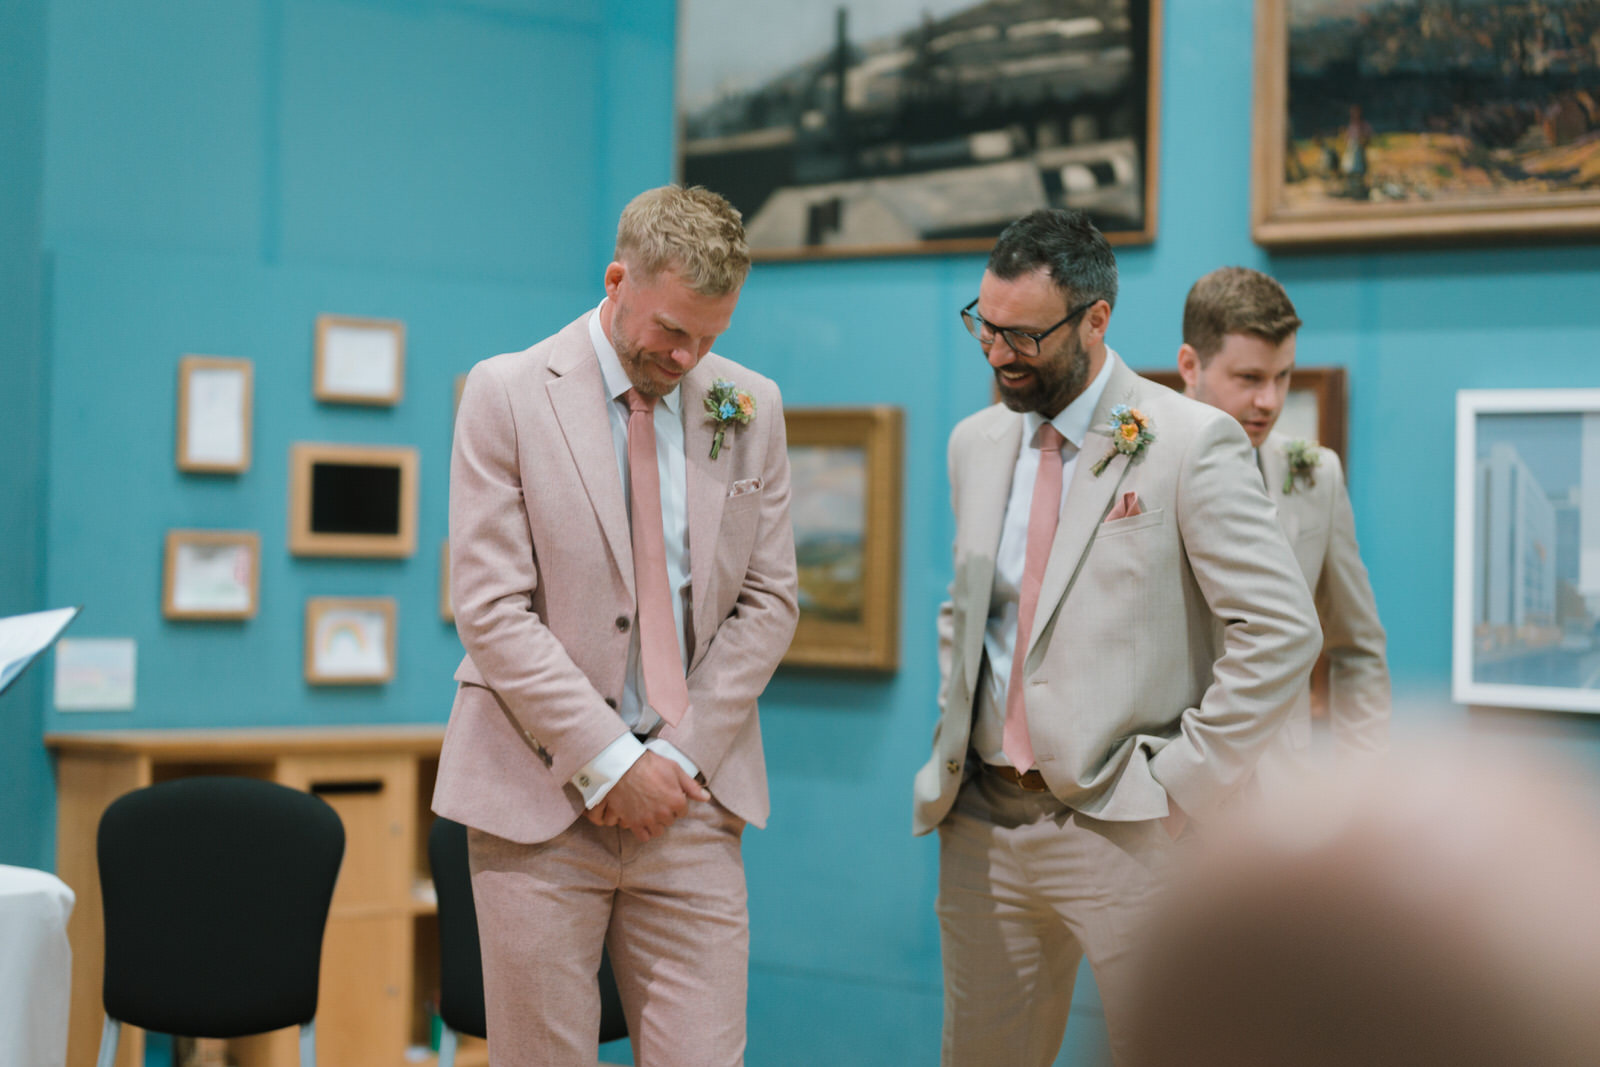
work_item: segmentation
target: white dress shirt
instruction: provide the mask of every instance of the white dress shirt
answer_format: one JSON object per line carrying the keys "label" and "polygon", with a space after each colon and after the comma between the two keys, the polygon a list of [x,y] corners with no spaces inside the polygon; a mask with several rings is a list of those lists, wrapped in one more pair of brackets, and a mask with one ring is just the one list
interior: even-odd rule
{"label": "white dress shirt", "polygon": [[[691,591],[686,494],[686,470],[681,389],[675,388],[656,403],[653,410],[660,488],[661,506],[669,588],[675,592],[672,603],[680,655],[687,664],[684,619],[690,613]],[[635,734],[652,734],[663,722],[645,700],[646,692],[636,612],[631,634],[626,680],[618,712],[631,731],[620,736],[574,775],[571,783],[582,792],[587,808],[593,808],[647,749],[674,760],[691,778],[699,774],[694,762],[667,741],[654,736],[642,743]],[[629,411],[626,394],[633,386],[599,320],[604,301],[589,317],[588,328],[601,368],[607,393],[613,445],[630,520],[632,506],[628,451]]]}
{"label": "white dress shirt", "polygon": [[[985,763],[1011,765],[1002,748],[1007,694],[1017,633],[1020,587],[1025,568],[1026,546],[1032,498],[1039,465],[1038,434],[1046,420],[1035,411],[1024,413],[1024,438],[1014,470],[997,556],[984,642],[985,666],[978,688],[971,747]],[[1064,508],[1092,415],[1107,385],[1116,356],[1110,349],[1100,372],[1076,399],[1050,421],[1064,438],[1061,501]],[[1036,617],[1036,628],[1045,620]]]}

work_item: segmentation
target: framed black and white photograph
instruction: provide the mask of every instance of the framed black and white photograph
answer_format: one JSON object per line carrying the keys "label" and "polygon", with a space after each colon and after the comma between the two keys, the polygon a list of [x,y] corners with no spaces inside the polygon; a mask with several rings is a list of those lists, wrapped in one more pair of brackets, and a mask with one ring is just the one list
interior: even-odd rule
{"label": "framed black and white photograph", "polygon": [[411,446],[378,446],[300,442],[291,446],[290,461],[289,546],[292,555],[311,556],[402,558],[413,555],[416,543],[419,451]]}
{"label": "framed black and white photograph", "polygon": [[1457,703],[1600,713],[1600,389],[1572,390],[1464,390],[1457,394],[1456,534],[1452,696]]}
{"label": "framed black and white photograph", "polygon": [[986,250],[1007,223],[1040,207],[1071,207],[1086,210],[1114,244],[1154,241],[1159,84],[1160,0],[843,0],[822,4],[766,0],[679,0],[678,177],[723,194],[742,212],[752,253],[759,260]]}
{"label": "framed black and white photograph", "polygon": [[321,402],[385,406],[398,404],[403,396],[405,343],[405,326],[400,321],[325,314],[317,317],[314,372],[314,396]]}

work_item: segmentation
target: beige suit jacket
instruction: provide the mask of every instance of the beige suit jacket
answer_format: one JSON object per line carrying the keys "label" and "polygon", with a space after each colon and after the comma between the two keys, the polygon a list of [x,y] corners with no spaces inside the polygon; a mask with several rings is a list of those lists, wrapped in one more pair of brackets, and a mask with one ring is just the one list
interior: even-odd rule
{"label": "beige suit jacket", "polygon": [[[1390,690],[1385,638],[1370,582],[1357,545],[1352,509],[1338,455],[1321,447],[1311,484],[1302,476],[1285,492],[1289,468],[1286,449],[1292,439],[1276,432],[1270,435],[1260,451],[1261,468],[1284,532],[1315,601],[1330,667],[1329,717],[1336,748],[1342,756],[1386,752],[1390,714]],[[1311,742],[1310,691],[1300,697],[1266,761],[1293,763],[1308,752]]]}
{"label": "beige suit jacket", "polygon": [[[1136,375],[1118,360],[1102,397],[1067,495],[1042,586],[1035,629],[1024,663],[1028,720],[1037,765],[1054,796],[1073,808],[1105,821],[1147,820],[1169,814],[1169,797],[1193,817],[1206,819],[1246,780],[1303,687],[1321,643],[1314,607],[1261,482],[1247,438],[1234,419]],[[950,810],[968,768],[968,745],[1001,529],[1025,420],[1018,414],[996,405],[963,420],[949,440],[950,477],[957,528],[954,577],[939,619],[941,673],[940,714],[930,761],[917,773],[914,790],[914,831],[935,829]],[[1156,438],[1135,461],[1119,454],[1098,477],[1091,467],[1112,448],[1106,423],[1118,403],[1136,407],[1150,417]],[[1104,523],[1116,499],[1129,490],[1137,492],[1143,514]]]}
{"label": "beige suit jacket", "polygon": [[[451,594],[466,655],[455,674],[459,686],[447,728],[433,801],[437,813],[512,841],[531,843],[552,839],[581,815],[585,804],[570,778],[627,729],[615,709],[622,694],[636,610],[628,512],[611,433],[605,386],[584,316],[532,348],[480,362],[468,376],[457,414],[450,491]],[[748,822],[763,826],[769,805],[756,702],[791,640],[798,615],[788,459],[780,393],[774,382],[712,353],[682,380],[692,610],[687,618],[690,710],[677,727],[665,726],[659,734],[693,760],[719,802]],[[755,398],[758,412],[748,425],[731,427],[716,461],[708,456],[714,431],[702,401],[717,378],[728,378]]]}

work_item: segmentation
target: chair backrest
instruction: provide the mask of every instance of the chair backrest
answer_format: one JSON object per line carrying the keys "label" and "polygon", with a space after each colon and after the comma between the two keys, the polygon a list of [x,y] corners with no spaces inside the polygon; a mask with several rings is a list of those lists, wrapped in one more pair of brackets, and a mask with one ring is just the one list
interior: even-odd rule
{"label": "chair backrest", "polygon": [[[429,834],[429,859],[437,897],[441,969],[439,1012],[444,1023],[459,1032],[483,1038],[487,1033],[481,954],[475,906],[472,894],[466,826],[440,816],[435,821]],[[603,954],[598,980],[601,999],[600,1042],[616,1041],[629,1035],[609,957]]]}
{"label": "chair backrest", "polygon": [[320,798],[274,783],[238,777],[192,777],[146,787],[119,798],[103,813],[98,832],[98,857],[105,923],[104,1007],[112,1018],[157,1032],[204,1037],[237,1037],[311,1022],[316,1012],[321,948],[329,906],[344,851],[345,833],[338,815]]}

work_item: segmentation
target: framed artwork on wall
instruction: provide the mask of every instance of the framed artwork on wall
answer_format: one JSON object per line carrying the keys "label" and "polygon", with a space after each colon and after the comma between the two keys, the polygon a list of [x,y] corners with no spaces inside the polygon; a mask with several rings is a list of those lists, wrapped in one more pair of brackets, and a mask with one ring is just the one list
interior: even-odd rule
{"label": "framed artwork on wall", "polygon": [[396,604],[392,597],[370,598],[312,598],[307,600],[305,620],[305,680],[312,685],[357,685],[386,683],[394,678],[396,637]]}
{"label": "framed artwork on wall", "polygon": [[237,473],[247,471],[251,462],[251,435],[253,392],[253,365],[250,359],[189,355],[179,361],[179,378],[176,465],[182,471],[209,473]]}
{"label": "framed artwork on wall", "polygon": [[290,472],[289,548],[294,555],[403,558],[415,552],[418,485],[418,453],[414,447],[300,443],[291,447]]}
{"label": "framed artwork on wall", "polygon": [[252,618],[257,614],[260,552],[259,535],[251,531],[199,530],[171,530],[166,534],[163,594],[163,616],[176,620],[223,620]]}
{"label": "framed artwork on wall", "polygon": [[442,620],[453,625],[455,621],[455,615],[450,590],[450,558],[449,545],[448,540],[441,545],[440,562],[439,607]]}
{"label": "framed artwork on wall", "polygon": [[1463,704],[1600,713],[1600,390],[1464,390],[1457,393],[1455,558],[1452,699]]}
{"label": "framed artwork on wall", "polygon": [[1075,207],[1087,211],[1112,243],[1150,243],[1155,235],[1161,0],[920,0],[839,0],[826,4],[798,4],[777,0],[679,0],[678,178],[722,193],[742,212],[752,253],[758,260],[985,251],[1008,222],[1041,207]]}
{"label": "framed artwork on wall", "polygon": [[892,671],[898,667],[903,413],[899,408],[880,406],[860,408],[785,409],[792,482],[791,508],[799,573],[800,621],[783,665]]}
{"label": "framed artwork on wall", "polygon": [[[1347,374],[1344,366],[1295,367],[1290,387],[1276,430],[1290,437],[1316,442],[1331,450],[1347,465]],[[1165,370],[1137,370],[1141,376],[1180,392],[1184,391],[1184,384],[1177,369]]]}
{"label": "framed artwork on wall", "polygon": [[314,371],[314,396],[322,402],[382,406],[399,404],[403,393],[405,352],[405,325],[400,321],[325,314],[317,316]]}
{"label": "framed artwork on wall", "polygon": [[1251,232],[1258,243],[1273,248],[1600,235],[1600,52],[1592,44],[1600,30],[1600,14],[1592,4],[1562,2],[1534,5],[1518,0],[1422,5],[1375,0],[1257,0]]}

